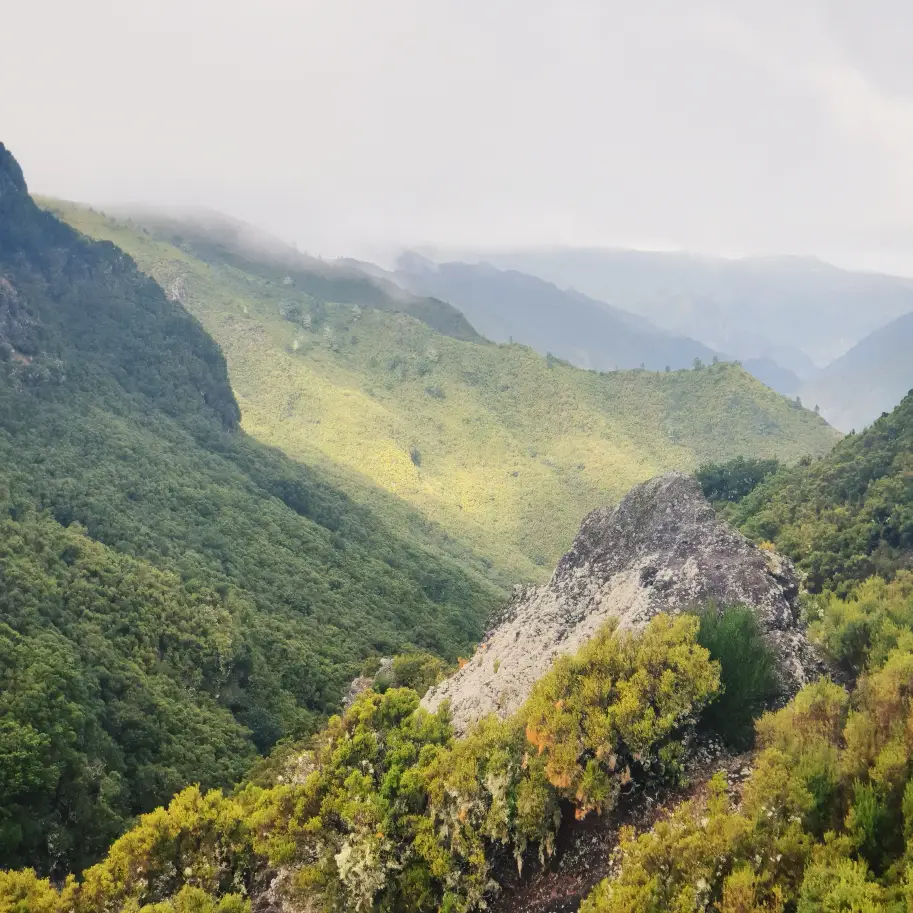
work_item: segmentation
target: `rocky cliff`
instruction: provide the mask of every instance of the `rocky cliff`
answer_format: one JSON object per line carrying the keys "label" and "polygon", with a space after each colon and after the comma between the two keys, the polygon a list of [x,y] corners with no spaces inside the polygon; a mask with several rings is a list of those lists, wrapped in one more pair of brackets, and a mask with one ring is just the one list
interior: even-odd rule
{"label": "rocky cliff", "polygon": [[480,717],[492,712],[504,717],[519,708],[534,685],[559,655],[576,651],[610,617],[618,618],[620,629],[639,629],[660,612],[679,613],[700,608],[712,601],[718,605],[745,604],[754,608],[763,632],[776,653],[785,691],[793,691],[821,668],[806,639],[797,606],[798,580],[791,562],[775,553],[757,548],[717,516],[692,476],[671,472],[635,487],[617,507],[597,509],[586,518],[571,549],[561,560],[548,585],[518,590],[472,658],[458,673],[429,692],[422,703],[431,710],[449,699],[456,729],[461,732]]}

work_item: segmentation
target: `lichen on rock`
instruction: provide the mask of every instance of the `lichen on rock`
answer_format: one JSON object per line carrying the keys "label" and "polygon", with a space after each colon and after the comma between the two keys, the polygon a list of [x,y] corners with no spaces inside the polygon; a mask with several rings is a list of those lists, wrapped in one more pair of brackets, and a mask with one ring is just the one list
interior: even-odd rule
{"label": "lichen on rock", "polygon": [[429,691],[422,704],[432,710],[448,699],[456,731],[463,732],[474,721],[492,712],[504,718],[522,705],[535,683],[561,654],[573,653],[610,618],[617,618],[620,630],[641,630],[655,614],[697,611],[709,604],[750,606],[755,612],[762,632],[774,650],[785,692],[790,694],[822,668],[806,638],[798,607],[799,581],[791,562],[773,552],[760,549],[718,517],[693,477],[675,471],[636,486],[615,508],[599,508],[586,517],[572,547],[559,563],[550,581],[543,586],[518,589],[471,659],[454,676]]}

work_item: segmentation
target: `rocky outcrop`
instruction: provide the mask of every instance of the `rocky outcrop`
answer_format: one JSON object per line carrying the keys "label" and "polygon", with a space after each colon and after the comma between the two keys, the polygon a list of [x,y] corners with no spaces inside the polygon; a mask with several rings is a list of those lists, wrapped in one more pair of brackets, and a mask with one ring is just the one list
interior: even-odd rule
{"label": "rocky outcrop", "polygon": [[343,699],[342,707],[347,710],[361,694],[373,688],[383,679],[387,679],[392,675],[393,659],[388,657],[380,658],[377,670],[373,675],[361,675],[352,680]]}
{"label": "rocky outcrop", "polygon": [[759,549],[717,516],[693,476],[671,472],[635,487],[617,507],[597,509],[586,518],[571,549],[561,560],[548,585],[518,590],[469,662],[458,673],[429,692],[422,703],[431,710],[449,699],[455,727],[460,733],[478,718],[492,712],[505,717],[520,707],[534,684],[561,654],[574,652],[610,618],[617,618],[621,630],[639,630],[658,612],[679,613],[704,607],[708,603],[750,605],[756,613],[763,632],[775,651],[785,691],[791,692],[820,671],[820,664],[805,635],[798,608],[798,578],[791,563],[774,552]]}

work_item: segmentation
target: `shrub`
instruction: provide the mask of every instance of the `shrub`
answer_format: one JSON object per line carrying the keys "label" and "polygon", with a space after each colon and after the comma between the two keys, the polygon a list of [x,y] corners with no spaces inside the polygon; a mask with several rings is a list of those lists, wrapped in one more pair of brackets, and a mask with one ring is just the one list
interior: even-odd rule
{"label": "shrub", "polygon": [[774,654],[761,633],[755,613],[749,607],[735,606],[720,609],[711,605],[701,614],[697,640],[721,666],[721,693],[706,709],[703,716],[704,723],[722,736],[727,744],[741,748],[747,747],[752,740],[754,721],[779,693],[780,685]]}
{"label": "shrub", "polygon": [[905,649],[913,648],[913,573],[902,570],[890,584],[879,578],[872,578],[861,585],[850,598],[843,600],[830,593],[813,598],[807,611],[812,619],[811,634],[825,649],[831,658],[852,674],[859,674],[869,667],[876,668],[884,664],[891,650],[899,646]]}
{"label": "shrub", "polygon": [[396,687],[412,689],[421,697],[432,687],[437,684],[445,677],[447,670],[446,664],[439,658],[427,652],[416,651],[394,656],[392,664],[392,682]]}
{"label": "shrub", "polygon": [[662,757],[674,768],[676,736],[719,691],[719,666],[711,660],[707,650],[695,642],[699,622],[691,616],[670,617],[657,615],[641,635],[616,634],[610,622],[573,657],[562,657],[534,689],[521,716],[526,728],[526,737],[544,760],[546,776],[563,796],[574,801],[580,813],[611,810],[621,787],[632,777],[632,767],[646,772]]}

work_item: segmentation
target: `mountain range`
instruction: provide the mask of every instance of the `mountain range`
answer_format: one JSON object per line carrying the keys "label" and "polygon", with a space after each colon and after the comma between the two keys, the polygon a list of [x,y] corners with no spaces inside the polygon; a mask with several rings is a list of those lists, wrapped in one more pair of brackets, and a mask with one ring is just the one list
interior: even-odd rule
{"label": "mountain range", "polygon": [[60,216],[85,233],[114,242],[186,306],[223,348],[247,431],[309,465],[319,465],[351,496],[394,519],[388,500],[377,502],[378,489],[413,506],[469,553],[486,555],[497,580],[539,580],[569,545],[581,516],[596,505],[617,500],[631,485],[669,468],[692,469],[702,463],[751,453],[788,460],[825,452],[838,437],[822,420],[763,386],[736,365],[709,364],[701,370],[596,372],[577,369],[554,355],[541,355],[517,342],[499,345],[440,332],[440,310],[452,308],[435,298],[410,299],[411,314],[353,303],[348,294],[353,265],[345,264],[339,289],[329,282],[318,288],[310,275],[315,262],[289,249],[263,257],[263,245],[228,248],[195,227],[144,219],[142,213],[112,218],[83,207],[48,202]]}
{"label": "mountain range", "polygon": [[[504,250],[458,251],[458,259],[469,262],[485,261],[499,268],[516,270],[577,291],[648,320],[668,331],[696,339],[717,351],[742,360],[767,358],[805,379],[846,352],[868,334],[913,309],[913,279],[840,269],[815,258],[797,257],[714,258],[683,253],[570,247]],[[434,260],[455,260],[453,251],[428,252]]]}
{"label": "mountain range", "polygon": [[[623,913],[640,910],[901,910],[911,881],[913,606],[913,392],[863,432],[842,437],[818,415],[768,388],[738,364],[695,355],[691,368],[586,370],[517,341],[490,341],[451,299],[401,288],[379,269],[313,259],[240,222],[211,213],[105,212],[55,200],[33,201],[18,164],[0,144],[0,910],[18,913],[294,913],[515,910]],[[522,288],[546,315],[559,301],[582,320],[611,318],[633,346],[669,334],[575,293],[491,267],[454,271],[456,290],[502,282],[511,320],[522,318]],[[853,358],[862,373],[908,332],[903,319]]]}
{"label": "mountain range", "polygon": [[869,425],[885,412],[890,412],[913,387],[913,311],[896,319],[867,336],[800,388],[803,401],[809,405],[818,404],[823,416],[834,426],[844,431],[859,430]]}
{"label": "mountain range", "polygon": [[391,278],[413,293],[443,299],[457,306],[481,334],[497,342],[517,341],[543,354],[550,353],[579,367],[605,371],[643,367],[656,371],[690,368],[696,358],[709,363],[718,353],[698,341],[662,330],[646,319],[618,309],[571,290],[565,291],[550,283],[513,270],[500,270],[486,263],[474,265],[456,262],[438,264],[412,253],[401,255]]}
{"label": "mountain range", "polygon": [[[913,312],[900,315],[857,341],[859,332],[900,308],[913,306],[908,280],[841,271],[816,261],[793,260],[718,261],[716,273],[696,269],[713,261],[659,254],[641,264],[644,275],[631,267],[640,255],[599,259],[594,251],[579,260],[593,269],[567,273],[600,286],[608,301],[610,284],[631,310],[624,310],[513,269],[501,269],[488,262],[434,262],[414,252],[404,252],[391,273],[360,263],[378,277],[391,279],[415,294],[430,295],[455,303],[485,336],[501,341],[517,340],[543,353],[551,352],[583,368],[644,367],[655,370],[688,366],[695,360],[739,357],[745,369],[774,390],[818,407],[826,418],[842,430],[863,427],[895,406],[913,384],[913,364],[906,355]],[[855,344],[824,368],[817,368],[808,354],[823,344],[833,351],[851,341]],[[656,325],[640,313],[647,313],[659,323],[693,331],[696,338],[717,340],[718,350]],[[819,328],[803,340],[802,327],[814,318]],[[787,338],[805,349],[782,345]],[[527,257],[531,269],[546,269]],[[790,313],[794,326],[785,325]]]}

